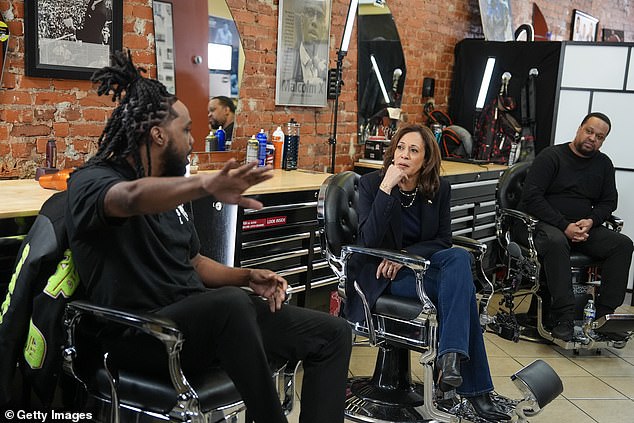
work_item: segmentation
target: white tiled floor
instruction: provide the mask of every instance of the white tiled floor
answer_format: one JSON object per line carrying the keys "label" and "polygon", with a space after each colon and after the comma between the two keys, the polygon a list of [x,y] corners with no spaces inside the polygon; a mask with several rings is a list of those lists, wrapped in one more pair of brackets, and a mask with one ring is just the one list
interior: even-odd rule
{"label": "white tiled floor", "polygon": [[[490,333],[485,333],[485,341],[493,380],[497,393],[513,398],[518,398],[520,394],[511,381],[510,376],[525,365],[539,358],[550,364],[562,379],[564,386],[563,394],[546,407],[539,415],[530,420],[534,423],[567,422],[584,423],[589,422],[612,423],[627,423],[634,422],[634,339],[623,349],[604,349],[599,356],[589,351],[583,351],[578,355],[555,346],[524,341],[514,343]],[[376,349],[367,347],[354,347],[349,369],[351,376],[371,375],[375,364]],[[420,380],[422,373],[418,364],[417,355],[412,354],[413,379]],[[297,423],[299,414],[299,401],[293,412],[289,417],[289,423]],[[622,306],[617,312],[634,313],[634,307]],[[298,392],[301,385],[301,371],[298,382]]]}

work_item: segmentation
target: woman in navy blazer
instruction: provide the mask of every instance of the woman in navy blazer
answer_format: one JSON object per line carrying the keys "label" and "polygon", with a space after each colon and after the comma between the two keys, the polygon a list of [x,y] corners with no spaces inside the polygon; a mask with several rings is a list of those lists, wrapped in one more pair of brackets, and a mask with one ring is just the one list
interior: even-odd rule
{"label": "woman in navy blazer", "polygon": [[[481,417],[491,420],[511,420],[492,402],[489,394],[493,389],[479,318],[471,269],[471,255],[461,248],[451,248],[450,195],[450,184],[440,176],[441,155],[435,137],[429,128],[419,125],[408,125],[399,129],[386,152],[382,169],[362,176],[359,185],[359,243],[366,247],[402,250],[425,257],[432,262],[424,277],[424,285],[427,294],[437,307],[440,325],[439,347],[438,351],[439,387],[444,390],[455,388],[459,394],[468,399]],[[357,279],[372,306],[383,292],[409,297],[417,298],[414,273],[396,263],[378,259],[364,259],[363,263],[356,262]],[[350,321],[364,321],[362,306],[357,295],[351,292],[347,299],[344,312]]]}

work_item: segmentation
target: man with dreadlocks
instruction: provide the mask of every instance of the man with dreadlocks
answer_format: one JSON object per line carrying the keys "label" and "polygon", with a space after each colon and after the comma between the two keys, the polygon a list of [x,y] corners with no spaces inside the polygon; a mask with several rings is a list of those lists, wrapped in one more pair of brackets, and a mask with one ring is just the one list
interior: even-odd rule
{"label": "man with dreadlocks", "polygon": [[[192,223],[182,204],[210,194],[220,201],[258,209],[263,204],[241,195],[247,188],[271,177],[270,168],[256,168],[253,163],[241,166],[230,160],[219,173],[183,177],[193,142],[188,109],[159,82],[143,77],[133,63],[129,54],[119,52],[113,57],[115,63],[96,72],[92,81],[99,83],[98,95],[113,93],[113,99],[119,102],[100,137],[98,152],[81,168],[75,171],[69,181],[66,220],[69,239],[81,280],[90,299],[95,303],[166,316],[175,321],[186,337],[182,353],[182,364],[186,374],[193,374],[213,364],[220,364],[232,379],[256,422],[286,422],[270,373],[267,357],[303,362],[304,373],[300,422],[343,422],[343,408],[351,339],[350,329],[345,321],[320,312],[283,304],[287,282],[270,270],[229,268],[199,254],[199,241]],[[248,286],[255,294],[248,294],[241,286]]]}

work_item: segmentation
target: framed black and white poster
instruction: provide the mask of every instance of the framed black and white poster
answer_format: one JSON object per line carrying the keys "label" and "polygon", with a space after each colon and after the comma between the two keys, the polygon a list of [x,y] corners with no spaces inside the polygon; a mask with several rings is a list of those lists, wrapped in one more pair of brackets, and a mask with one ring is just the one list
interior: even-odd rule
{"label": "framed black and white poster", "polygon": [[25,72],[27,76],[75,79],[90,79],[94,71],[110,64],[111,53],[122,48],[122,18],[123,0],[25,0],[25,19],[26,67]]}
{"label": "framed black and white poster", "polygon": [[174,40],[173,18],[172,7],[171,3],[154,0],[153,5],[154,29],[155,47],[157,70],[157,79],[166,86],[168,92],[176,95],[175,80]]}
{"label": "framed black and white poster", "polygon": [[329,63],[329,40],[331,9],[331,0],[279,0],[276,88],[276,105],[325,107],[327,103],[327,83]]}
{"label": "framed black and white poster", "polygon": [[582,11],[575,9],[573,15],[571,38],[572,41],[588,41],[593,42],[597,40],[597,29],[599,20],[596,18]]}

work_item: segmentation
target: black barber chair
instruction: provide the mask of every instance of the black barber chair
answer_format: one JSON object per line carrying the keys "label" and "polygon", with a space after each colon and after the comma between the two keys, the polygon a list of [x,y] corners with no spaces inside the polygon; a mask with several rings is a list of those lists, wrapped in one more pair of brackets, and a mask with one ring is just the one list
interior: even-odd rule
{"label": "black barber chair", "polygon": [[[64,323],[66,334],[66,343],[64,351],[64,370],[81,383],[83,390],[80,394],[82,409],[91,412],[93,421],[112,422],[144,422],[159,421],[216,423],[221,422],[241,422],[248,421],[248,412],[233,383],[226,373],[218,367],[211,367],[202,372],[186,377],[180,365],[180,351],[185,340],[182,334],[171,320],[156,315],[133,313],[94,305],[84,301],[73,301],[67,305]],[[286,371],[284,364],[270,366],[286,414],[290,413],[293,407],[295,367]],[[132,332],[148,335],[144,339],[137,336],[129,337]]]}
{"label": "black barber chair", "polygon": [[[358,222],[357,211],[359,175],[353,172],[344,172],[329,177],[321,186],[318,199],[318,217],[322,250],[339,281],[338,292],[344,302],[347,290],[354,289],[363,300],[365,297],[358,283],[347,276],[348,261],[354,253],[388,259],[402,264],[412,270],[416,275],[419,300],[388,295],[381,295],[372,310],[364,299],[365,322],[350,322],[355,334],[367,338],[372,346],[379,346],[379,351],[373,377],[353,377],[349,382],[345,411],[346,417],[354,421],[373,422],[447,422],[462,418],[466,421],[483,422],[481,418],[474,416],[466,399],[450,408],[439,402],[443,394],[436,390],[434,379],[434,365],[437,353],[438,320],[435,306],[428,298],[423,287],[423,276],[430,262],[421,257],[401,252],[366,248],[355,245]],[[561,393],[563,388],[560,379],[546,363],[538,360],[514,375],[515,384],[525,396],[520,406],[526,409],[525,416],[537,414],[540,409]],[[411,382],[410,351],[422,353],[419,361],[423,368],[423,384]],[[455,238],[454,242],[464,247],[471,246],[476,259],[481,259],[485,246],[467,238]],[[516,402],[497,396],[498,404],[510,412],[515,409],[521,421],[523,415]]]}
{"label": "black barber chair", "polygon": [[[0,405],[15,402],[25,409],[39,408],[91,414],[88,420],[100,422],[145,422],[149,421],[200,422],[244,422],[248,412],[232,382],[222,369],[214,368],[186,377],[181,369],[179,357],[184,338],[174,323],[165,318],[148,314],[135,314],[111,308],[101,307],[77,299],[82,294],[73,290],[79,281],[67,245],[63,215],[66,202],[65,192],[54,194],[45,204],[23,242],[18,255],[12,290],[4,301],[8,306],[0,320]],[[284,410],[289,413],[293,408],[295,367],[286,369],[285,364],[271,364],[272,376],[276,382]],[[37,394],[42,406],[30,395],[23,395],[19,403],[11,398],[17,364],[27,388]],[[57,378],[62,370],[71,378]],[[133,331],[144,336],[131,336]],[[55,395],[56,382],[60,388]],[[54,272],[59,278],[50,277]]]}
{"label": "black barber chair", "polygon": [[[507,169],[500,178],[497,188],[497,208],[496,225],[497,237],[508,261],[506,276],[500,283],[496,283],[496,293],[502,294],[501,307],[492,318],[488,326],[493,331],[505,338],[517,341],[519,338],[550,341],[565,349],[577,350],[610,347],[623,348],[628,339],[614,340],[602,334],[620,332],[630,332],[634,330],[634,315],[624,314],[612,314],[598,319],[590,325],[576,327],[574,340],[567,342],[553,337],[550,332],[548,319],[550,298],[533,239],[535,229],[538,219],[517,210],[523,188],[523,184],[530,168],[531,162],[520,162]],[[593,297],[595,290],[600,288],[600,272],[601,262],[578,252],[571,252],[571,267],[576,303],[576,313],[575,320],[582,320],[583,309],[588,299]],[[613,215],[605,224],[619,233],[624,222]],[[531,306],[526,313],[517,314],[513,311],[520,303],[531,301]]]}

